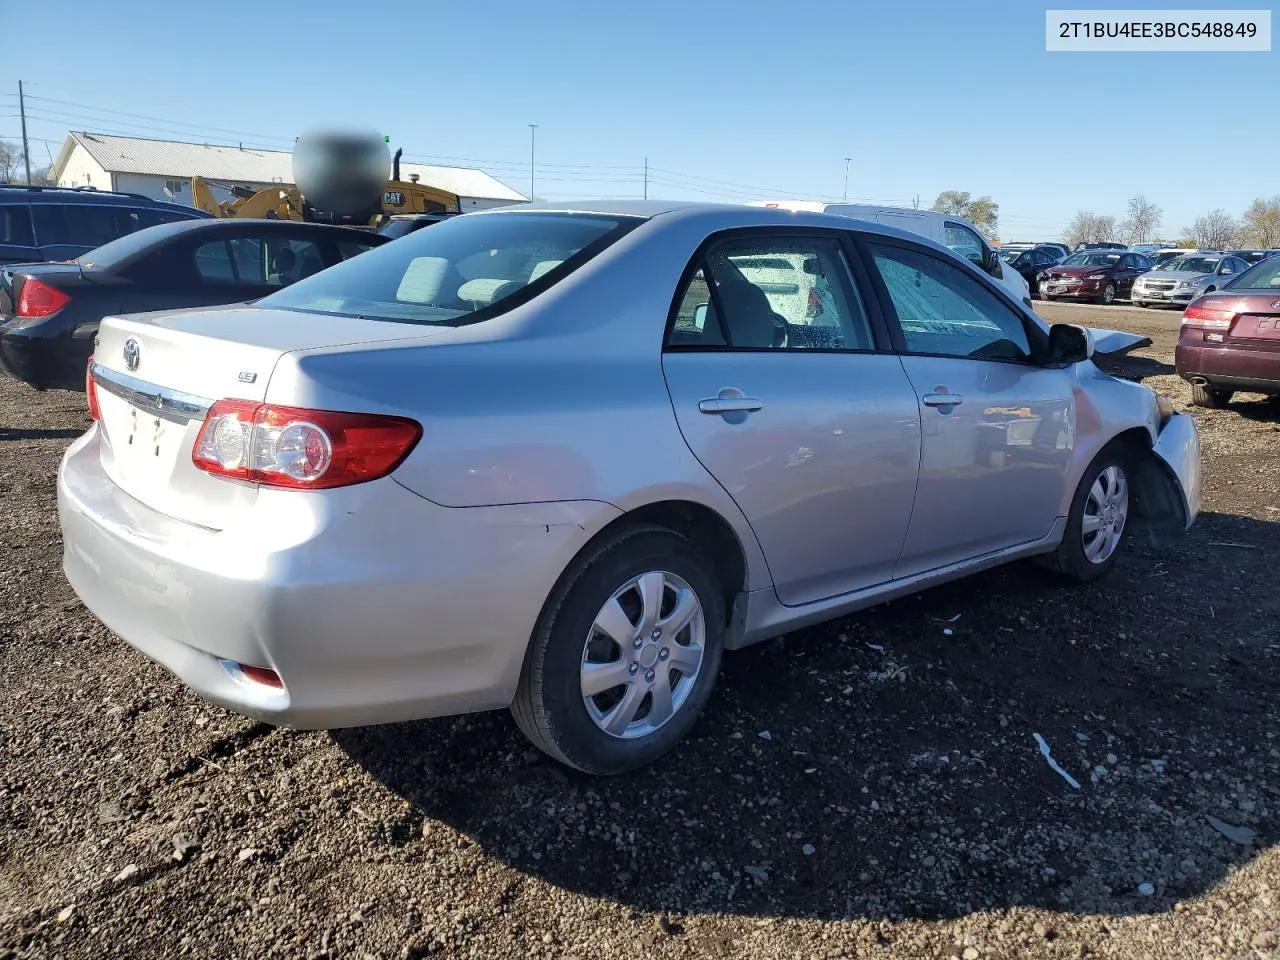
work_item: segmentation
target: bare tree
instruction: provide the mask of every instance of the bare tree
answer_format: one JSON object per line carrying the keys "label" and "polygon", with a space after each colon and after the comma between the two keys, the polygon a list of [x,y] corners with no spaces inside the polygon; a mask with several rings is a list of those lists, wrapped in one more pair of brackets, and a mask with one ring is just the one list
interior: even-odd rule
{"label": "bare tree", "polygon": [[24,166],[23,155],[20,145],[7,141],[0,141],[0,183],[11,183],[20,182],[24,175],[23,170]]}
{"label": "bare tree", "polygon": [[1250,245],[1263,248],[1273,248],[1280,247],[1280,194],[1267,200],[1259,198],[1253,202],[1244,214],[1241,241]]}
{"label": "bare tree", "polygon": [[1196,246],[1203,249],[1225,249],[1235,245],[1241,226],[1240,222],[1219,208],[1196,219],[1191,226],[1184,228],[1184,232],[1188,234]]}
{"label": "bare tree", "polygon": [[989,239],[998,239],[998,227],[999,205],[989,196],[974,198],[966,191],[947,190],[939,194],[931,209],[935,211],[962,217],[970,222]]}
{"label": "bare tree", "polygon": [[51,167],[45,167],[41,168],[33,168],[31,174],[31,185],[36,186],[54,186],[55,184],[50,175],[51,171]]}
{"label": "bare tree", "polygon": [[1156,204],[1148,200],[1144,195],[1140,194],[1128,200],[1128,214],[1126,220],[1120,225],[1119,232],[1125,243],[1132,245],[1150,242],[1157,232],[1161,221],[1162,211]]}
{"label": "bare tree", "polygon": [[1084,211],[1079,211],[1068,226],[1063,235],[1064,242],[1072,248],[1081,243],[1099,242],[1111,240],[1116,233],[1115,218],[1111,216],[1100,215]]}

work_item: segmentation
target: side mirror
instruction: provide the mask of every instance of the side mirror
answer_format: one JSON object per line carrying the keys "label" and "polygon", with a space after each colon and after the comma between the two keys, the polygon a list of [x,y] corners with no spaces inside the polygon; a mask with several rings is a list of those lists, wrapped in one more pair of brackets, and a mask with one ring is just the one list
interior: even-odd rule
{"label": "side mirror", "polygon": [[820,261],[818,257],[808,257],[803,262],[803,272],[807,275],[818,275],[822,273]]}
{"label": "side mirror", "polygon": [[1050,327],[1049,336],[1048,361],[1050,366],[1068,366],[1091,358],[1094,351],[1093,338],[1089,331],[1080,326],[1068,324],[1055,324]]}
{"label": "side mirror", "polygon": [[1003,273],[999,255],[996,250],[987,248],[979,261],[979,266],[987,273],[997,278],[1001,277]]}
{"label": "side mirror", "polygon": [[700,332],[704,329],[708,308],[708,304],[703,303],[696,306],[693,313],[693,319],[695,328]]}

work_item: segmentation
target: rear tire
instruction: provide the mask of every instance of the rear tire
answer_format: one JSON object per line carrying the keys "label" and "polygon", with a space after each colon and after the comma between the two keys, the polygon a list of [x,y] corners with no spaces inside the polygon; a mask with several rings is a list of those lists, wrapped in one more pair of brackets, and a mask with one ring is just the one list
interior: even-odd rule
{"label": "rear tire", "polygon": [[1116,288],[1113,283],[1109,283],[1105,286],[1100,302],[1104,304],[1109,305],[1114,302],[1116,295]]}
{"label": "rear tire", "polygon": [[[610,536],[575,560],[547,601],[532,638],[511,710],[518,727],[536,747],[562,763],[591,774],[619,774],[650,764],[674,747],[692,728],[710,696],[720,667],[725,629],[725,600],[712,563],[693,542],[667,529],[648,525],[631,527]],[[696,610],[686,623],[679,611]],[[601,688],[588,698],[588,683]]]}
{"label": "rear tire", "polygon": [[1044,558],[1046,565],[1068,579],[1082,583],[1095,581],[1110,572],[1127,540],[1134,500],[1130,479],[1133,475],[1130,456],[1122,445],[1113,443],[1101,451],[1083,473],[1072,501],[1062,542],[1055,551]]}
{"label": "rear tire", "polygon": [[1226,407],[1232,398],[1234,391],[1213,388],[1212,386],[1192,384],[1192,401],[1194,405],[1212,409],[1221,409]]}

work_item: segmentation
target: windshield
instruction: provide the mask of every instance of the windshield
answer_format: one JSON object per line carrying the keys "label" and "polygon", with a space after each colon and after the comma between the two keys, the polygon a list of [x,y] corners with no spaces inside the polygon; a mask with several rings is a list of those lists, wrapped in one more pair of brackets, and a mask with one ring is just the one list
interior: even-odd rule
{"label": "windshield", "polygon": [[534,284],[538,290],[549,287],[639,223],[639,218],[563,213],[489,213],[457,217],[423,229],[298,282],[258,301],[258,305],[327,314],[360,316],[373,319],[456,326],[493,316],[489,308]]}
{"label": "windshield", "polygon": [[1120,254],[1092,253],[1078,253],[1065,260],[1062,265],[1071,267],[1082,266],[1094,266],[1103,267],[1116,265],[1120,258]]}
{"label": "windshield", "polygon": [[1254,289],[1267,291],[1280,290],[1280,257],[1269,257],[1245,271],[1228,283],[1227,287],[1234,290],[1243,290]]}
{"label": "windshield", "polygon": [[1191,272],[1205,274],[1213,272],[1219,262],[1219,258],[1188,256],[1182,256],[1162,264],[1161,269],[1166,271],[1181,272]]}
{"label": "windshield", "polygon": [[1014,261],[1026,251],[1020,250],[1008,250],[1002,252],[1001,256],[1004,261],[1012,263]]}

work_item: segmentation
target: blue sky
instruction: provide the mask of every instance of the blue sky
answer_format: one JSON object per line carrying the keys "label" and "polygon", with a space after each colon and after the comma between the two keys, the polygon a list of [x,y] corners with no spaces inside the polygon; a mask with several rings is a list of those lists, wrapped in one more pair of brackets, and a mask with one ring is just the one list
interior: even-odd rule
{"label": "blue sky", "polygon": [[[26,82],[34,157],[55,153],[68,127],[159,138],[235,142],[287,149],[294,136],[310,127],[374,126],[414,159],[482,167],[525,193],[529,188],[530,123],[537,123],[537,194],[550,199],[641,195],[645,157],[651,166],[650,196],[733,201],[782,197],[840,200],[847,155],[852,157],[849,198],[927,206],[945,188],[992,195],[1000,204],[1003,239],[1055,238],[1078,209],[1123,216],[1127,198],[1140,191],[1164,208],[1163,234],[1175,238],[1196,215],[1219,206],[1238,217],[1253,198],[1280,194],[1280,125],[1270,121],[1270,100],[1280,88],[1280,54],[1270,53],[1046,53],[1043,4],[1018,0],[898,0],[890,2],[742,0],[656,1],[627,4],[557,0],[514,2],[284,0],[206,4],[73,3],[58,15],[76,29],[56,28],[56,43],[9,43],[0,68],[0,138],[17,138],[16,82]],[[1161,8],[1207,8],[1214,4],[1161,0]],[[1131,5],[1089,0],[1076,6],[1125,9]]]}

